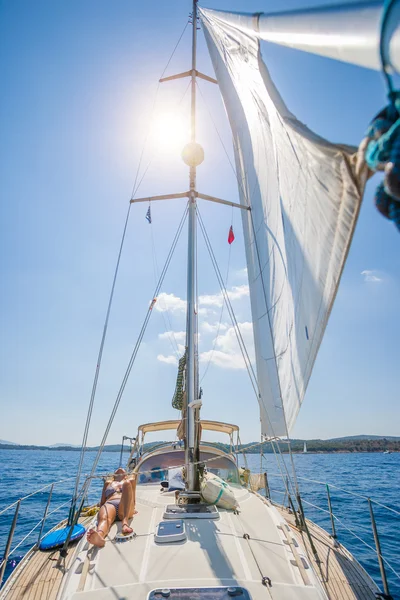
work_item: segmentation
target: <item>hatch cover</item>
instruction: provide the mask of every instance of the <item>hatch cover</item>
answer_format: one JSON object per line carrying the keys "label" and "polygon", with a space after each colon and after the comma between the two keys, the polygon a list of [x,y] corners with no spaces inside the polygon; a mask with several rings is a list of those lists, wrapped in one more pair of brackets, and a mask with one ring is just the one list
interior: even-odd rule
{"label": "hatch cover", "polygon": [[202,503],[196,504],[183,504],[179,505],[175,504],[167,505],[166,509],[163,515],[163,519],[185,519],[189,518],[194,519],[219,519],[219,512],[215,506]]}
{"label": "hatch cover", "polygon": [[230,587],[206,587],[184,588],[160,588],[153,590],[149,593],[148,600],[231,600],[235,599],[240,600],[251,600],[249,592],[244,588],[236,586]]}

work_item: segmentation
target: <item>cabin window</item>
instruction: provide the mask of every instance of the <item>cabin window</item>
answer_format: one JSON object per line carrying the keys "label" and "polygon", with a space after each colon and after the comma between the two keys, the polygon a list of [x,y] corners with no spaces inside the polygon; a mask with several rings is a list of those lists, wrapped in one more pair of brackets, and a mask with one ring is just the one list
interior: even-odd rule
{"label": "cabin window", "polygon": [[[153,483],[160,482],[168,478],[168,469],[175,467],[182,467],[185,463],[185,455],[183,450],[172,450],[161,454],[152,455],[144,459],[138,470],[138,483]],[[239,484],[239,480],[238,471],[236,465],[230,458],[213,454],[210,452],[201,452],[201,461],[205,462],[208,471],[220,477],[229,483],[234,483]]]}

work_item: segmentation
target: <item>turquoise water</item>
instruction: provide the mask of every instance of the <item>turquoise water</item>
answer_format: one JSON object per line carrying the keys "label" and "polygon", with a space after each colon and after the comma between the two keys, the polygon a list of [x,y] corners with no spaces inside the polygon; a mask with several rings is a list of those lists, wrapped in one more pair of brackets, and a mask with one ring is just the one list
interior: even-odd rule
{"label": "turquoise water", "polygon": [[[326,486],[316,482],[329,482],[333,511],[340,521],[336,521],[338,540],[350,550],[381,587],[381,582],[374,544],[367,501],[358,496],[367,496],[400,512],[400,454],[309,454],[295,454],[294,459],[306,515],[327,530],[331,531],[327,502]],[[73,476],[76,471],[79,456],[79,452],[0,450],[0,510],[17,499],[52,481],[68,479],[54,488],[50,511],[63,506],[48,517],[45,532],[68,515],[68,505],[74,482]],[[383,555],[395,571],[400,572],[400,516],[375,504],[374,509]],[[48,489],[22,502],[13,547],[18,544],[42,516],[48,495]],[[262,469],[267,471],[273,500],[283,501],[283,486],[280,472],[273,455],[267,455],[262,464]],[[37,528],[10,557],[7,567],[7,576],[30,547],[36,542],[39,530]],[[0,515],[0,557],[4,551],[13,511]],[[118,465],[119,453],[104,453],[99,464],[100,472],[115,470]],[[392,597],[400,599],[400,579],[387,567],[387,573]],[[89,499],[94,502],[99,501],[101,482],[94,480]],[[249,467],[254,471],[260,471],[260,455],[248,455]],[[87,453],[84,472],[89,471],[95,453]],[[353,495],[338,490],[334,486],[349,490]]]}

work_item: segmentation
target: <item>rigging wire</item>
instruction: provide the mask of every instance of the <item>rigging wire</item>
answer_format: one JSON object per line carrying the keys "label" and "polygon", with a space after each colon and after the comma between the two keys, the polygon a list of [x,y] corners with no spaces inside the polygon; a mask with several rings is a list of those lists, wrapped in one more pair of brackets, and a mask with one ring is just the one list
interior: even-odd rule
{"label": "rigging wire", "polygon": [[[259,399],[260,395],[257,378],[245,344],[234,312],[226,289],[219,268],[213,249],[202,219],[199,209],[198,210],[198,219],[203,236],[219,283],[227,306],[228,312],[233,324],[236,336],[242,355],[256,398]],[[274,434],[274,429],[267,411],[266,414],[272,434]],[[282,457],[283,465],[290,483],[291,483],[290,476],[285,462]],[[278,444],[278,450],[281,457],[283,456]],[[287,486],[286,478],[283,479],[285,486]],[[272,448],[274,449],[271,441]]]}
{"label": "rigging wire", "polygon": [[158,282],[153,295],[153,299],[148,309],[143,323],[133,350],[112,410],[100,445],[92,465],[91,471],[81,491],[82,495],[82,499],[79,507],[73,516],[69,533],[62,549],[60,552],[60,558],[65,556],[72,533],[73,527],[77,522],[88,490],[89,483],[95,472],[110,430],[120,403],[123,394],[144,335],[158,294],[160,290],[173,255],[188,214],[188,202],[185,209],[174,238]]}
{"label": "rigging wire", "polygon": [[112,411],[104,434],[91,470],[90,477],[94,474],[109,432],[123,394],[140,345],[149,321],[155,301],[160,290],[167,271],[168,269],[188,213],[188,202],[178,227],[158,282],[153,295],[153,300],[148,309],[141,329],[132,353],[124,376]]}
{"label": "rigging wire", "polygon": [[[165,310],[161,311],[162,318],[164,324],[165,332],[171,345],[172,351],[176,354],[178,361],[180,357],[178,344],[173,330],[167,305],[168,304],[164,303]],[[153,259],[153,266],[155,285],[159,277],[158,272],[159,272],[154,239],[153,229],[150,224],[151,234],[152,257]],[[168,320],[169,329],[166,321],[166,320]]]}
{"label": "rigging wire", "polygon": [[[158,152],[157,149],[152,155],[137,185],[134,189],[134,193],[132,193],[132,200],[138,191],[150,167],[154,159],[157,156]],[[181,98],[175,107],[175,111],[179,108],[183,101],[190,87],[191,83],[191,81],[190,80]],[[149,130],[150,132],[150,127]]]}
{"label": "rigging wire", "polygon": [[75,510],[84,459],[86,451],[86,447],[95,398],[102,360],[103,353],[108,327],[111,310],[120,263],[123,248],[130,214],[131,204],[129,204],[124,226],[118,255],[112,283],[106,315],[98,354],[97,361],[88,410],[86,420],[84,431],[75,484],[68,521],[69,525]]}
{"label": "rigging wire", "polygon": [[[216,335],[214,340],[213,345],[209,358],[208,362],[206,366],[203,374],[201,378],[200,383],[204,380],[212,361],[214,354],[217,342],[219,338],[220,330],[222,323],[222,321],[225,305],[223,301],[222,304],[218,323]],[[227,267],[225,282],[225,288],[228,284],[229,273],[230,269],[231,251],[233,245],[229,244]],[[233,225],[233,207],[232,205],[231,224],[231,228]]]}
{"label": "rigging wire", "polygon": [[[85,425],[75,485],[68,521],[69,523],[75,510],[83,463],[94,404],[105,342],[117,277],[130,214],[131,204],[129,204],[116,265],[107,310],[100,346],[98,354],[96,367]],[[133,198],[143,180],[144,174],[138,184],[137,183],[145,149],[150,131],[150,125],[156,104],[160,83],[159,81],[157,87],[152,107],[146,134],[139,161],[131,194],[131,198]],[[162,78],[171,61],[188,26],[188,20],[173,50],[161,75],[160,79]],[[145,174],[149,168],[147,167]]]}
{"label": "rigging wire", "polygon": [[[293,458],[285,412],[283,408],[281,387],[278,373],[277,358],[272,333],[272,325],[270,319],[270,310],[268,307],[268,302],[266,296],[263,273],[254,223],[252,211],[249,211],[250,220],[253,232],[253,236],[262,285],[267,317],[273,345],[274,359],[276,367],[280,397],[282,405],[284,422],[287,437],[289,444],[289,453],[291,462],[293,477],[297,493],[299,493],[296,471]],[[214,127],[229,163],[234,174],[247,206],[251,206],[248,196],[232,162],[223,140],[199,85],[198,86],[199,91],[207,110]],[[257,396],[262,399],[261,393]],[[235,147],[235,142],[233,138],[233,143]],[[393,0],[389,0],[391,3]]]}
{"label": "rigging wire", "polygon": [[[139,188],[143,179],[149,168],[150,164],[146,167],[144,174],[136,186],[147,143],[150,134],[151,124],[153,117],[157,101],[159,91],[160,87],[160,81],[158,81],[156,90],[148,122],[147,129],[139,160],[131,195],[131,199],[133,199]],[[183,30],[168,60],[165,67],[160,76],[159,79],[161,79],[165,73],[179,45],[188,26],[189,21],[187,21]]]}

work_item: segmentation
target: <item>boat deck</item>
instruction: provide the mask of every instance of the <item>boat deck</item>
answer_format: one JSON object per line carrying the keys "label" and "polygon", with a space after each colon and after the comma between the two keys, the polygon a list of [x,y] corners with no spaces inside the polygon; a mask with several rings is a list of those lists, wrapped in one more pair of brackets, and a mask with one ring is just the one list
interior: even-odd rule
{"label": "boat deck", "polygon": [[296,535],[300,535],[309,560],[313,565],[314,570],[319,574],[319,578],[322,583],[329,598],[336,600],[376,600],[377,587],[361,566],[347,550],[341,545],[335,546],[332,539],[326,531],[311,521],[307,519],[309,531],[319,558],[320,564],[315,561],[308,536],[304,533],[300,532],[296,526],[294,516],[286,508],[277,508]]}
{"label": "boat deck", "polygon": [[[345,600],[375,600],[378,589],[353,557],[343,548],[334,548],[330,535],[309,521],[309,525],[321,562],[319,566],[315,563],[307,538],[295,528],[293,516],[284,509],[274,506],[260,496],[240,487],[234,489],[240,505],[239,514],[219,509],[218,519],[185,519],[187,541],[162,544],[155,543],[154,535],[157,524],[161,521],[167,504],[174,504],[174,493],[161,493],[159,484],[137,485],[137,508],[139,512],[132,521],[136,537],[120,541],[116,538],[121,526],[119,522],[114,524],[103,549],[92,548],[84,538],[70,551],[66,561],[66,577],[56,566],[57,552],[32,551],[15,571],[0,594],[1,600],[134,600],[145,599],[150,591],[157,588],[235,586],[246,588],[253,600],[322,600],[327,598]],[[92,516],[81,521],[86,527],[94,520]],[[268,578],[267,585],[263,584],[263,577]]]}
{"label": "boat deck", "polygon": [[[62,568],[58,568],[56,565],[59,554],[57,549],[45,552],[35,549],[31,549],[27,554],[11,575],[0,592],[0,599],[7,598],[7,600],[55,600],[58,594],[65,572],[67,571],[74,559],[74,545],[68,555]],[[86,527],[93,519],[93,517],[85,517],[79,519],[79,523]],[[57,529],[66,525],[66,521],[62,521],[57,527]]]}

